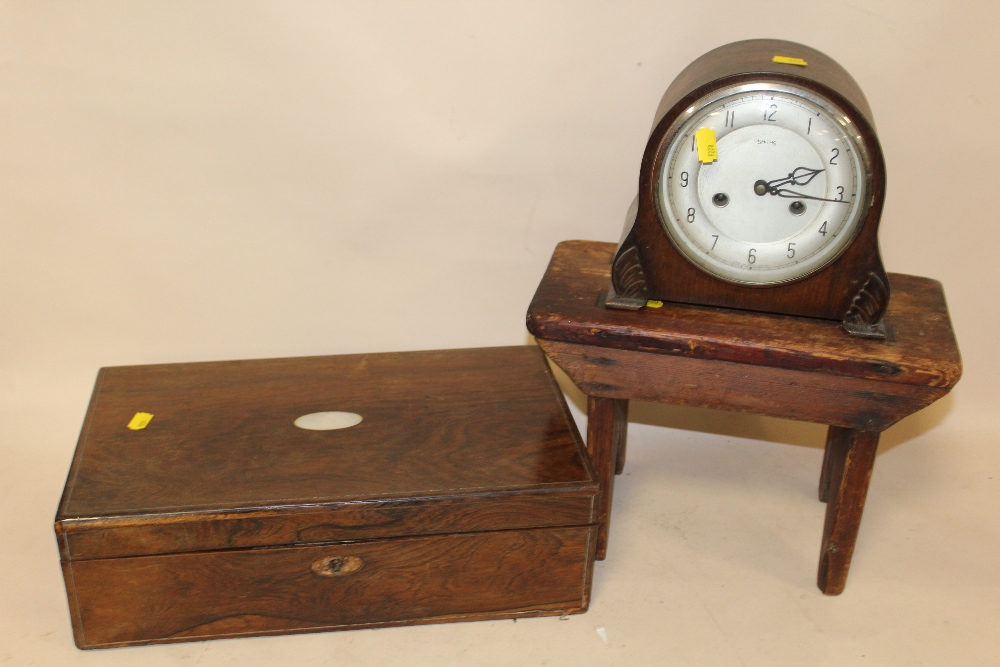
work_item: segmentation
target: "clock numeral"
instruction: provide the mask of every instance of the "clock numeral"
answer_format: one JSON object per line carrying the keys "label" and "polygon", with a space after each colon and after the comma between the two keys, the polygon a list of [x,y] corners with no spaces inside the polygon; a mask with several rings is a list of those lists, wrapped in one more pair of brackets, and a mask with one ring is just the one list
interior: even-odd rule
{"label": "clock numeral", "polygon": [[689,177],[688,172],[685,171],[680,174],[681,187],[688,187]]}
{"label": "clock numeral", "polygon": [[767,121],[776,122],[774,117],[777,112],[778,108],[776,104],[771,104],[769,108],[764,110],[764,119]]}
{"label": "clock numeral", "polygon": [[755,256],[756,249],[752,248],[751,248],[748,255],[748,263],[752,265],[756,262],[756,254]]}
{"label": "clock numeral", "polygon": [[686,218],[689,223],[693,223],[695,219],[695,209],[693,208],[688,208],[687,210],[687,214]]}
{"label": "clock numeral", "polygon": [[827,234],[827,221],[824,221],[818,231],[821,235],[826,236]]}
{"label": "clock numeral", "polygon": [[708,252],[709,252],[714,249],[719,239],[719,235],[712,235],[715,240],[714,240],[712,245]]}
{"label": "clock numeral", "polygon": [[726,111],[726,117],[724,126],[730,128],[734,127],[735,119],[735,111]]}
{"label": "clock numeral", "polygon": [[695,137],[693,134],[692,136],[691,151],[694,152],[696,148]]}
{"label": "clock numeral", "polygon": [[790,258],[794,258],[795,256],[795,251],[794,246],[797,244],[793,242],[788,243],[787,253],[787,257]]}
{"label": "clock numeral", "polygon": [[833,148],[831,152],[833,154],[829,161],[829,164],[837,166],[835,165],[839,164],[835,161],[839,156],[839,149],[837,148]]}
{"label": "clock numeral", "polygon": [[837,201],[843,201],[843,198],[844,190],[843,186],[837,186]]}
{"label": "clock numeral", "polygon": [[811,130],[811,118],[808,119],[807,131],[807,135],[810,134]]}

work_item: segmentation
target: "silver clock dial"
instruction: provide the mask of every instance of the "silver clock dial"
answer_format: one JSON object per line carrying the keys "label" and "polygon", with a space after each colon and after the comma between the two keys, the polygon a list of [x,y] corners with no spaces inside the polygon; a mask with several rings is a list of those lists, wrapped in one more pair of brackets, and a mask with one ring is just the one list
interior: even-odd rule
{"label": "silver clock dial", "polygon": [[[704,271],[728,282],[763,285],[789,282],[811,274],[834,260],[854,238],[866,206],[867,157],[855,127],[843,112],[811,92],[781,84],[751,84],[723,90],[695,103],[676,121],[659,176],[658,199],[664,229],[678,250]],[[707,164],[700,161],[695,135],[702,127],[714,131],[718,159]]]}

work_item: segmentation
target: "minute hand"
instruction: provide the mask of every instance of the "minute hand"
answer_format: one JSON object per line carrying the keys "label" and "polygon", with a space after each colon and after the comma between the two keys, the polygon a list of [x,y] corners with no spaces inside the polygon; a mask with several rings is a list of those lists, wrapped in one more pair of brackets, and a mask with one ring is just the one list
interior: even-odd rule
{"label": "minute hand", "polygon": [[807,199],[821,201],[836,203],[849,203],[851,202],[840,199],[830,199],[817,197],[795,192],[791,190],[771,187],[768,191],[771,195],[775,195],[780,197],[787,198]]}

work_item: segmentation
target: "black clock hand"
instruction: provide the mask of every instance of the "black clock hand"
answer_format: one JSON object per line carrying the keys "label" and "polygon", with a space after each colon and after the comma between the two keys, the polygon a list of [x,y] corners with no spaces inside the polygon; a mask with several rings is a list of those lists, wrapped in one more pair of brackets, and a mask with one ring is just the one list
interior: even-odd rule
{"label": "black clock hand", "polygon": [[785,198],[806,199],[837,203],[851,203],[842,199],[830,199],[817,197],[800,193],[785,189],[777,188],[772,188],[768,190],[770,194]]}
{"label": "black clock hand", "polygon": [[786,178],[776,179],[766,183],[768,190],[785,185],[790,185],[803,186],[807,185],[820,173],[825,169],[811,169],[804,167],[797,167]]}
{"label": "black clock hand", "polygon": [[768,194],[785,198],[807,199],[821,201],[850,203],[842,200],[828,199],[799,193],[780,187],[785,185],[806,186],[819,174],[825,169],[812,169],[804,167],[797,167],[784,178],[776,179],[770,181],[758,180],[754,185],[754,190],[757,195],[761,196]]}

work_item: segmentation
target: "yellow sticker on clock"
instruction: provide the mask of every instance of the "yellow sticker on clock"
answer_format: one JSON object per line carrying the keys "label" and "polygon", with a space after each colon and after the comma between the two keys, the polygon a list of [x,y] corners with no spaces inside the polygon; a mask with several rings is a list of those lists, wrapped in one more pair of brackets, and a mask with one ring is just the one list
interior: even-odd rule
{"label": "yellow sticker on clock", "polygon": [[154,415],[146,412],[138,412],[133,417],[126,427],[132,430],[140,430],[145,428],[150,422]]}
{"label": "yellow sticker on clock", "polygon": [[807,62],[803,59],[795,57],[779,56],[777,55],[772,58],[772,62],[783,64],[795,65],[804,67],[807,66]]}
{"label": "yellow sticker on clock", "polygon": [[718,158],[715,133],[713,129],[704,127],[696,131],[695,137],[697,148],[698,158],[701,163],[708,164],[715,162]]}

